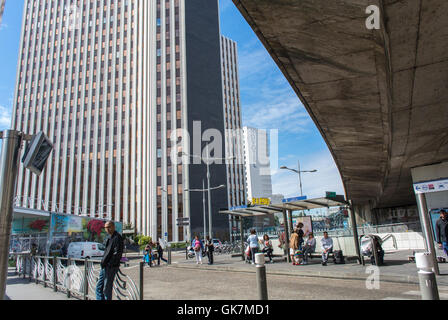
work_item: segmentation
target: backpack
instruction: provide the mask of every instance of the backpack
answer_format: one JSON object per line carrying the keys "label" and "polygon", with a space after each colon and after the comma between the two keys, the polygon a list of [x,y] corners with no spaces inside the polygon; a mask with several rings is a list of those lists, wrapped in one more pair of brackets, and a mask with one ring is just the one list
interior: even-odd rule
{"label": "backpack", "polygon": [[345,264],[345,261],[342,250],[335,250],[333,254],[334,254],[334,263],[337,264]]}

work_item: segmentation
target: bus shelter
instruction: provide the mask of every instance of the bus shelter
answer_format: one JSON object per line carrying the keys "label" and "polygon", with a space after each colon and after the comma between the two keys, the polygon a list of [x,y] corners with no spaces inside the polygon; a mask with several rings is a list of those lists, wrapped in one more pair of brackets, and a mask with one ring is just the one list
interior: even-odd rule
{"label": "bus shelter", "polygon": [[[241,236],[242,240],[244,236],[243,232],[243,218],[248,217],[270,215],[282,212],[284,221],[286,239],[289,239],[293,230],[292,213],[293,211],[335,207],[340,206],[350,206],[343,195],[336,195],[331,197],[325,197],[309,199],[305,196],[283,199],[281,203],[274,203],[267,205],[243,206],[233,207],[226,210],[218,211],[222,214],[234,216],[239,223]],[[352,226],[354,233],[354,238],[357,249],[357,254],[360,262],[361,257],[359,251],[359,245],[356,222],[354,218],[353,211],[349,210],[350,211]],[[286,252],[289,252],[289,242],[285,241]],[[241,246],[242,259],[244,260],[244,246]],[[290,261],[290,256],[286,254],[289,263]]]}

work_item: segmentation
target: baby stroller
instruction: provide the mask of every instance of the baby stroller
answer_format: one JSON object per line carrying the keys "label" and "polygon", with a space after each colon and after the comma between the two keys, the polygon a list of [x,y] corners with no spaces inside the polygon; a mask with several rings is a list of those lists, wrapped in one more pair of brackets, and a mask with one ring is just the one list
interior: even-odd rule
{"label": "baby stroller", "polygon": [[363,257],[365,256],[370,258],[372,265],[374,265],[375,261],[374,254],[372,246],[372,239],[376,244],[379,261],[378,260],[379,265],[383,265],[384,263],[384,251],[382,247],[382,240],[379,236],[371,234],[367,234],[369,235],[363,236],[361,238],[361,253]]}

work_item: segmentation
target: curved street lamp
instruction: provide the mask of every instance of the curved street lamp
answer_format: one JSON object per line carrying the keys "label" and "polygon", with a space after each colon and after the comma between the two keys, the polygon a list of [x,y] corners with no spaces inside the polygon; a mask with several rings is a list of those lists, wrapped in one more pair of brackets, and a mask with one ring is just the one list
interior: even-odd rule
{"label": "curved street lamp", "polygon": [[286,167],[287,166],[281,166],[280,169],[284,169],[292,171],[298,174],[299,174],[299,178],[300,188],[301,196],[303,196],[302,186],[301,175],[302,172],[311,172],[309,173],[317,172],[317,170],[316,169],[312,170],[300,170],[300,162],[298,159],[298,170]]}

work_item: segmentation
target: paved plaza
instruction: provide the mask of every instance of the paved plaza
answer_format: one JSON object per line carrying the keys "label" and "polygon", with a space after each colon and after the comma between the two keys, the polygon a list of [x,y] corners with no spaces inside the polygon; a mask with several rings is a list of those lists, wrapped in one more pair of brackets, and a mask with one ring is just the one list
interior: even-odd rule
{"label": "paved plaza", "polygon": [[[420,300],[420,294],[415,263],[406,262],[407,257],[411,252],[404,251],[385,254],[386,265],[379,268],[380,283],[377,288],[368,288],[366,279],[371,275],[367,271],[371,265],[368,261],[364,267],[353,262],[335,266],[331,261],[326,267],[321,265],[319,259],[312,259],[310,265],[295,266],[278,260],[272,264],[266,264],[269,300],[298,300],[329,299],[366,300],[396,299],[401,300]],[[144,300],[254,300],[258,298],[255,267],[242,261],[240,257],[232,257],[228,255],[216,255],[214,265],[208,265],[205,257],[202,265],[197,265],[194,259],[185,260],[185,252],[173,252],[171,265],[162,264],[151,268],[144,266]],[[12,300],[67,300],[66,295],[62,293],[54,293],[51,288],[46,288],[18,277],[10,269],[7,287],[7,297]],[[439,295],[442,300],[448,299],[448,264],[439,264],[442,275],[438,276]],[[136,255],[129,255],[130,262],[128,267],[123,267],[122,271],[129,275],[137,284],[140,258]]]}

